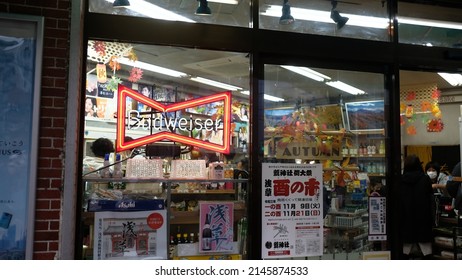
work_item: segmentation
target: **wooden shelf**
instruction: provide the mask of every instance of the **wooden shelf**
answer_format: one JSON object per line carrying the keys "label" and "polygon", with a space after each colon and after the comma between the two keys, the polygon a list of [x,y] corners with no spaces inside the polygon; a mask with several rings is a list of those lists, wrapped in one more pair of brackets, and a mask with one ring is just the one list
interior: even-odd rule
{"label": "wooden shelf", "polygon": [[179,190],[173,189],[175,190],[171,190],[171,195],[213,195],[228,194],[232,195],[236,193],[237,192],[233,189],[215,190]]}

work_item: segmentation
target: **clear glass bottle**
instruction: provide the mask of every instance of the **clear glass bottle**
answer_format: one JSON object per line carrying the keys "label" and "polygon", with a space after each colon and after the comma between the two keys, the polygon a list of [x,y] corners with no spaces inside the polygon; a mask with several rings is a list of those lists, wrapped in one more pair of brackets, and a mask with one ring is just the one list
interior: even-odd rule
{"label": "clear glass bottle", "polygon": [[104,163],[103,161],[103,166],[104,168],[100,170],[100,177],[103,178],[110,178],[111,176],[110,167],[109,169],[110,162],[109,160],[110,154],[105,154]]}

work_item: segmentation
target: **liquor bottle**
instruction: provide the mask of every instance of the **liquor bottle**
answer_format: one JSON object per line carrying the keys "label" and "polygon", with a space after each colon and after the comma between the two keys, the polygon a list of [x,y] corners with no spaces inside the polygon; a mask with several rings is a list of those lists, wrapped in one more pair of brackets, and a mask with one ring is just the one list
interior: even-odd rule
{"label": "liquor bottle", "polygon": [[177,233],[176,237],[178,241],[178,244],[180,244],[184,243],[182,238],[181,233]]}
{"label": "liquor bottle", "polygon": [[189,242],[190,243],[195,243],[195,237],[194,233],[190,233]]}
{"label": "liquor bottle", "polygon": [[202,245],[202,249],[203,251],[207,251],[211,250],[211,243],[212,233],[210,227],[210,218],[209,214],[206,214],[206,216],[205,223],[203,228],[201,237]]}
{"label": "liquor bottle", "polygon": [[188,234],[186,233],[184,233],[182,239],[183,239],[183,243],[189,243],[188,236]]}

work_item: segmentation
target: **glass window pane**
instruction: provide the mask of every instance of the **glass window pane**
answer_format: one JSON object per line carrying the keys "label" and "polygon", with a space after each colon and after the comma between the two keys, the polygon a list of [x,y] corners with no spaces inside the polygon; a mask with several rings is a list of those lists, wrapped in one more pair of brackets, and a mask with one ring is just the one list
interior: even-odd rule
{"label": "glass window pane", "polygon": [[362,1],[358,2],[314,0],[313,1],[293,0],[266,0],[260,2],[260,28],[281,31],[314,34],[341,37],[355,38],[379,41],[389,41],[389,17],[387,11],[387,6],[379,1]]}
{"label": "glass window pane", "polygon": [[[250,0],[205,0],[195,1],[197,0],[183,1],[155,0],[131,0],[127,1],[113,0],[91,0],[89,8],[90,12],[118,15],[125,15],[137,17],[146,17],[164,20],[174,21],[206,23],[212,24],[233,26],[246,27],[250,27]],[[129,2],[129,6],[116,7],[120,2]]]}
{"label": "glass window pane", "polygon": [[[385,220],[380,218],[380,210],[384,214],[385,208],[369,207],[370,202],[385,206],[386,182],[386,135],[384,74],[282,65],[265,65],[264,91],[265,95],[264,112],[265,133],[264,152],[265,161],[275,163],[288,163],[295,167],[299,164],[316,164],[322,168],[323,206],[326,216],[317,218],[312,216],[298,219],[299,225],[309,220],[310,226],[319,222],[323,229],[323,247],[319,254],[322,259],[359,259],[362,252],[383,250],[386,246],[386,227]],[[286,223],[290,226],[290,211],[281,211],[282,215],[274,217],[282,224]],[[315,238],[306,232],[301,233],[296,237]],[[287,175],[285,179],[290,180],[291,171],[285,171]],[[268,195],[271,191],[266,189],[263,195]]]}
{"label": "glass window pane", "polygon": [[[226,240],[240,258],[246,258],[245,245],[246,235],[236,233],[245,231],[247,212],[248,164],[250,139],[249,134],[250,115],[249,110],[249,60],[246,53],[215,51],[188,48],[99,41],[88,41],[88,49],[85,100],[85,125],[83,171],[83,235],[84,258],[156,258],[156,245],[165,245],[170,237],[195,242],[200,231],[200,201],[218,201],[224,204],[231,213],[227,228],[234,229],[227,232]],[[167,211],[178,211],[164,225],[169,228],[170,235],[158,232],[157,237],[138,243],[122,240],[131,253],[121,254],[119,245],[121,241],[105,232],[102,253],[94,251],[93,229],[95,212],[103,210],[115,210],[114,201],[139,201],[131,206],[143,204],[142,200],[167,200]],[[168,258],[183,257],[186,251],[178,249],[178,255],[172,255]],[[116,162],[121,163],[98,171],[102,166]],[[102,143],[113,143],[106,145],[95,145],[96,139]],[[96,147],[112,146],[114,148],[101,150]],[[112,212],[119,219],[123,212]],[[109,247],[106,238],[114,244],[114,248]],[[151,208],[154,202],[148,202]]]}
{"label": "glass window pane", "polygon": [[398,3],[399,42],[409,44],[423,45],[431,47],[432,46],[458,48],[462,47],[462,20],[460,16],[462,12],[462,6],[460,3],[456,4],[422,4],[408,3],[401,1]]}

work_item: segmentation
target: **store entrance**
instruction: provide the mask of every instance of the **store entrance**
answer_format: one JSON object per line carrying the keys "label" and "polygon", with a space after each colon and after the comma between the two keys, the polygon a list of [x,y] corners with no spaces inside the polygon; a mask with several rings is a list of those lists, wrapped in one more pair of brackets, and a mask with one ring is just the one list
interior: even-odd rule
{"label": "store entrance", "polygon": [[[454,259],[457,255],[457,249],[453,246],[454,234],[454,229],[457,225],[456,211],[454,209],[453,198],[446,187],[456,165],[460,160],[460,129],[459,125],[461,92],[458,86],[461,75],[457,74],[401,70],[400,75],[400,112],[402,156],[417,155],[422,163],[424,171],[434,177],[432,181],[433,200],[428,202],[433,209],[432,218],[432,227],[428,226],[429,235],[427,248],[421,249],[409,254],[414,258],[421,258],[425,249],[430,253],[432,259]],[[431,175],[433,170],[436,175]]]}

